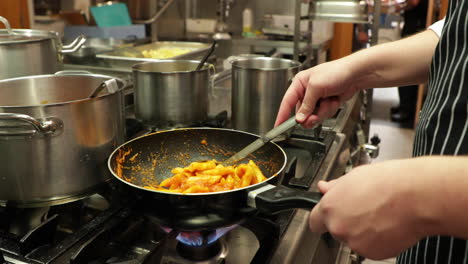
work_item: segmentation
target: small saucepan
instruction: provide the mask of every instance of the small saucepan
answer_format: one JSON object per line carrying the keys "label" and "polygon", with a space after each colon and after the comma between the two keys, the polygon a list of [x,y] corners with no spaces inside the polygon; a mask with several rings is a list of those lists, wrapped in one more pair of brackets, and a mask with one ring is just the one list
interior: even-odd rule
{"label": "small saucepan", "polygon": [[172,176],[171,169],[177,167],[184,167],[195,161],[215,159],[219,161],[223,161],[250,143],[259,138],[259,136],[245,132],[227,129],[205,128],[186,128],[153,133],[129,141],[117,148],[109,157],[108,166],[115,178],[129,186],[139,194],[143,196],[144,207],[161,225],[183,231],[189,231],[210,230],[239,223],[258,212],[271,213],[297,208],[311,209],[318,203],[322,195],[317,192],[310,192],[272,185],[273,180],[283,173],[287,160],[287,156],[281,147],[271,142],[266,144],[248,157],[245,162],[252,160],[258,165],[267,178],[265,181],[243,188],[220,192],[185,194],[164,192],[145,188],[145,186],[160,182]]}

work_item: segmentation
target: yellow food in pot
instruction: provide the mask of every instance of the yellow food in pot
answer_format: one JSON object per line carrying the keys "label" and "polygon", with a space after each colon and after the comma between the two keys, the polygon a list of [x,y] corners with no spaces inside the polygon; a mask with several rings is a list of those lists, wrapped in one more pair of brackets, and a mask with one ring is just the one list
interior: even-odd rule
{"label": "yellow food in pot", "polygon": [[187,53],[191,51],[189,48],[159,48],[157,49],[153,49],[143,50],[142,53],[145,58],[159,59],[163,59],[172,58]]}

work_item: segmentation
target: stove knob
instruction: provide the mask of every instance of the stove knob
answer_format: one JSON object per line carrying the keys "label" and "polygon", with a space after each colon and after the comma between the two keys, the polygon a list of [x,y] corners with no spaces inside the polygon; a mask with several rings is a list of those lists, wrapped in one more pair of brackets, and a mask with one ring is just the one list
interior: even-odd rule
{"label": "stove knob", "polygon": [[381,140],[377,134],[374,134],[372,138],[370,140],[372,145],[377,146],[381,141]]}

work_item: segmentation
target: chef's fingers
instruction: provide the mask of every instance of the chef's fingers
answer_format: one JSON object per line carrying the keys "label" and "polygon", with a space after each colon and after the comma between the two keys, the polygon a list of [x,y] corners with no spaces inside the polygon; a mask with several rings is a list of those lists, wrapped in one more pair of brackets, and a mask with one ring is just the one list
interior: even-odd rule
{"label": "chef's fingers", "polygon": [[304,123],[313,112],[319,99],[324,97],[323,94],[323,89],[317,89],[317,87],[312,87],[310,83],[311,82],[308,82],[305,91],[304,99],[302,100],[302,104],[298,111],[296,115],[296,120],[300,123]]}
{"label": "chef's fingers", "polygon": [[324,214],[323,216],[322,211],[320,208],[320,203],[318,203],[312,210],[309,216],[309,227],[312,232],[320,234],[324,233],[328,231],[326,226],[324,222]]}
{"label": "chef's fingers", "polygon": [[290,117],[292,111],[296,105],[299,101],[303,100],[306,88],[304,84],[307,84],[307,80],[302,80],[302,78],[306,78],[306,75],[298,73],[294,78],[290,86],[286,92],[282,100],[275,123],[275,127],[276,126],[282,123]]}
{"label": "chef's fingers", "polygon": [[297,113],[302,103],[302,100],[299,100],[296,104],[295,113]]}
{"label": "chef's fingers", "polygon": [[338,181],[338,179],[334,179],[336,180],[326,181],[319,181],[317,185],[318,188],[320,192],[324,194],[330,190]]}
{"label": "chef's fingers", "polygon": [[318,107],[316,115],[320,118],[319,119],[322,121],[333,116],[336,112],[340,106],[340,102],[338,97],[327,97],[329,98],[325,98],[321,99],[319,109]]}
{"label": "chef's fingers", "polygon": [[319,117],[316,115],[312,115],[308,117],[307,118],[301,125],[305,128],[311,128],[318,124],[320,121]]}
{"label": "chef's fingers", "polygon": [[328,98],[323,98],[319,100],[317,104],[317,108],[315,113],[307,117],[305,121],[303,123],[302,121],[302,126],[306,128],[311,128],[324,120],[333,116],[337,111],[340,105],[340,101],[338,97],[330,97]]}

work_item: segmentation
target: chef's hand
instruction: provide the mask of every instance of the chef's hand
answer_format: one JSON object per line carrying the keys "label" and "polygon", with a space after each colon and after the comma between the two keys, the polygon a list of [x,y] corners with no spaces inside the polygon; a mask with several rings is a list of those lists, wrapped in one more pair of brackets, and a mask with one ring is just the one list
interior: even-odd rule
{"label": "chef's hand", "polygon": [[[283,99],[276,119],[275,126],[280,124],[289,118],[293,109],[297,107],[296,120],[305,127],[311,127],[321,121],[334,115],[342,102],[351,98],[358,89],[353,83],[350,65],[343,60],[336,60],[331,62],[321,64],[310,69],[299,72],[294,78]],[[317,103],[320,99],[320,104],[317,108]]]}
{"label": "chef's hand", "polygon": [[406,160],[379,163],[357,167],[345,176],[329,182],[320,181],[318,187],[324,195],[319,204],[315,206],[310,215],[309,222],[310,228],[313,232],[322,233],[327,231],[338,240],[344,242],[353,250],[362,256],[373,259],[383,259],[395,256],[399,253],[413,245],[425,236],[424,227],[418,217],[417,203],[413,201],[415,188],[409,179],[415,175],[407,173],[408,164]]}

